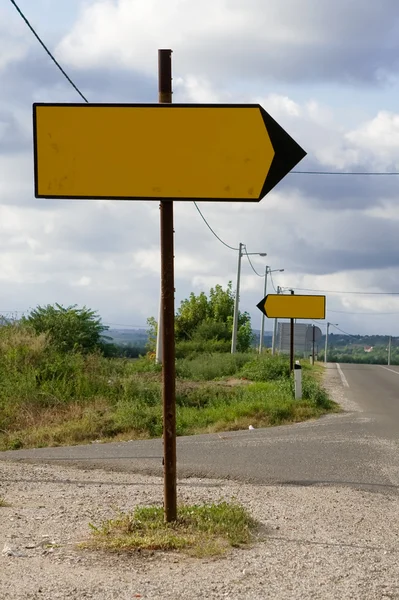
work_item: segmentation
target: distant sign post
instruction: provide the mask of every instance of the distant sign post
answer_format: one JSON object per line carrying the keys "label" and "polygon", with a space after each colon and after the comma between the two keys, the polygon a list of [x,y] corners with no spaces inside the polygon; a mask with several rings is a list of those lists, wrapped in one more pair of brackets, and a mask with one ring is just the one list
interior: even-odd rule
{"label": "distant sign post", "polygon": [[161,298],[163,341],[163,412],[165,521],[176,520],[176,446],[175,387],[173,201],[198,200],[258,202],[307,154],[260,105],[242,105],[172,104],[171,50],[159,50],[159,104],[47,104],[37,103],[33,105],[35,197],[42,198],[132,200],[160,200],[161,224]]}
{"label": "distant sign post", "polygon": [[294,295],[292,289],[291,295],[277,294],[269,294],[259,302],[257,306],[266,317],[271,318],[286,318],[291,320],[290,349],[290,368],[293,369],[294,355],[294,319],[325,319],[326,307],[326,297],[322,295]]}

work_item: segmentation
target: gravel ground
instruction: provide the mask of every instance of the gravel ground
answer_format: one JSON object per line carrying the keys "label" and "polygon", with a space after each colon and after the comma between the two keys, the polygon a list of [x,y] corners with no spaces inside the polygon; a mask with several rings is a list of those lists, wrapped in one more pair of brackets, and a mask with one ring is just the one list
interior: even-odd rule
{"label": "gravel ground", "polygon": [[161,478],[133,474],[65,468],[58,466],[0,463],[0,495],[12,506],[0,508],[0,600],[23,600],[86,599],[106,600],[161,599],[237,599],[344,599],[375,600],[399,597],[399,496],[393,491],[382,494],[347,488],[278,486],[258,486],[220,480],[190,479],[178,481],[179,501],[192,503],[235,499],[245,505],[261,525],[261,537],[249,548],[232,550],[226,557],[214,559],[195,559],[175,554],[107,554],[78,549],[76,543],[90,536],[88,524],[112,516],[116,506],[126,511],[138,504],[162,504],[163,482]]}

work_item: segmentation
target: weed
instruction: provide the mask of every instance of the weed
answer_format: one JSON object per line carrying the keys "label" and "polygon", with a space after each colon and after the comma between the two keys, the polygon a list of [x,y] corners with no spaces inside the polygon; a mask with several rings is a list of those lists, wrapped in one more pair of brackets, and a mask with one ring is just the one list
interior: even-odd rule
{"label": "weed", "polygon": [[[105,358],[99,354],[60,353],[47,338],[19,325],[4,325],[0,330],[0,450],[87,443],[94,440],[127,439],[138,439],[162,436],[162,409],[160,371],[162,367],[146,356],[137,360]],[[303,420],[336,409],[320,383],[320,371],[306,365],[303,374],[303,401],[293,401],[293,384],[286,357],[265,355],[213,353],[204,354],[177,360],[176,408],[178,436],[203,432],[240,429],[250,426],[261,427]]]}
{"label": "weed", "polygon": [[283,355],[273,355],[265,354],[263,355],[259,355],[254,358],[244,366],[241,372],[241,375],[253,381],[270,381],[280,379],[288,379],[290,375],[290,371],[288,358]]}
{"label": "weed", "polygon": [[188,358],[177,360],[176,365],[176,373],[178,377],[188,379],[195,381],[208,381],[218,379],[236,374],[251,359],[253,355],[248,353],[237,353],[235,354],[205,354],[199,355],[191,359]]}
{"label": "weed", "polygon": [[235,503],[222,502],[213,504],[184,506],[178,506],[177,521],[165,524],[163,507],[138,507],[131,513],[118,512],[115,518],[104,521],[98,526],[89,523],[92,535],[91,539],[82,546],[87,548],[104,549],[112,551],[123,551],[144,550],[183,551],[197,557],[217,555],[225,553],[229,547],[238,547],[251,541],[256,524],[245,508]]}

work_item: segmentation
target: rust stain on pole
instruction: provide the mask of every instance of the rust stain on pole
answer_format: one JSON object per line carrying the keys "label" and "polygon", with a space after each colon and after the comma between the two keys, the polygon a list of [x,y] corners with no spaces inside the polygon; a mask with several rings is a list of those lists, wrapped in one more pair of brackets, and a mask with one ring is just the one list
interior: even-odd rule
{"label": "rust stain on pole", "polygon": [[[161,200],[160,205],[161,276],[161,306],[163,320],[162,325],[163,380],[163,431],[164,453],[164,500],[165,522],[175,521],[177,517],[176,450],[176,413],[175,390],[175,348],[174,325],[174,246],[173,201],[169,200]],[[172,87],[171,50],[160,49],[158,56],[159,103],[172,103]],[[168,145],[164,145],[167,153]]]}
{"label": "rust stain on pole", "polygon": [[[294,320],[295,319],[291,318],[290,323],[290,372],[293,372],[294,368],[294,351],[295,353],[294,344]],[[293,295],[295,291],[291,290],[291,294]]]}

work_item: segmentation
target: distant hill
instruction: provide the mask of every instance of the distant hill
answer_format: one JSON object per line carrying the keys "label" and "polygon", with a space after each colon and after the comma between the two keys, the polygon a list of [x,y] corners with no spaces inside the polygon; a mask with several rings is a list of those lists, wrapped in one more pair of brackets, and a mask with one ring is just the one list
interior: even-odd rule
{"label": "distant hill", "polygon": [[[113,343],[119,346],[124,346],[145,347],[148,340],[148,331],[145,329],[118,329],[109,329],[106,333],[107,336],[111,337]],[[264,347],[271,347],[272,343],[272,331],[264,331]],[[254,339],[253,345],[258,347],[260,336],[260,329],[253,329]]]}
{"label": "distant hill", "polygon": [[105,334],[113,339],[112,340],[116,345],[125,346],[145,347],[147,343],[148,339],[148,333],[146,329],[109,329]]}

